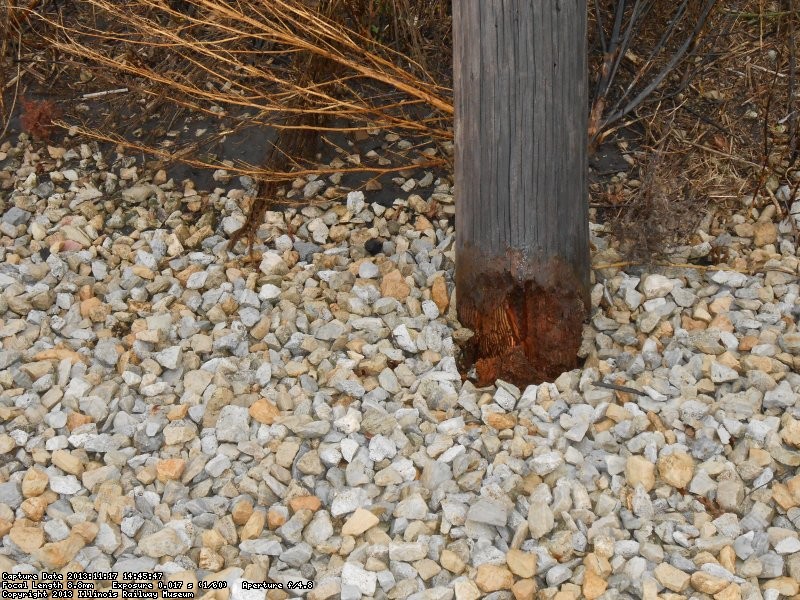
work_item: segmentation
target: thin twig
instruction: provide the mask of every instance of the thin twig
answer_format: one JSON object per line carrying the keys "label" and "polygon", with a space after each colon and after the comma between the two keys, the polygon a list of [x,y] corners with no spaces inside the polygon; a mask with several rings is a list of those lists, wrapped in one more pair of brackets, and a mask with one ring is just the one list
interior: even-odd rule
{"label": "thin twig", "polygon": [[599,380],[591,383],[596,387],[604,388],[627,393],[643,396],[648,396],[645,392],[629,387],[615,384],[607,383]]}
{"label": "thin twig", "polygon": [[83,94],[81,97],[83,99],[90,99],[102,97],[115,94],[127,93],[130,90],[126,87],[122,88],[97,92]]}
{"label": "thin twig", "polygon": [[17,71],[15,79],[15,88],[10,109],[6,119],[6,122],[0,135],[0,140],[4,137],[9,127],[16,105],[19,88],[21,63],[20,59],[21,55],[21,29],[18,29],[17,44]]}
{"label": "thin twig", "polygon": [[[794,0],[787,0],[790,14],[788,20],[788,24],[789,78],[787,92],[787,111],[790,117],[794,113],[795,99],[796,54],[796,46],[794,22]],[[790,152],[789,163],[788,167],[791,168],[795,163],[800,153],[800,139],[798,139],[798,122],[800,122],[800,117],[789,119],[788,145]]]}
{"label": "thin twig", "polygon": [[607,117],[605,121],[606,124],[616,121],[623,117],[632,111],[644,101],[662,82],[676,67],[688,52],[690,47],[699,35],[710,13],[717,0],[707,0],[691,34],[684,43],[673,55],[665,66],[641,92],[624,107],[617,110]]}
{"label": "thin twig", "polygon": [[794,273],[788,269],[780,267],[760,268],[747,270],[723,265],[714,265],[710,266],[687,263],[651,262],[629,261],[622,261],[614,263],[604,263],[592,265],[592,270],[599,270],[632,266],[655,266],[669,268],[675,268],[692,269],[702,271],[727,271],[736,272],[748,275],[752,275],[756,273],[779,272],[799,277],[798,273]]}

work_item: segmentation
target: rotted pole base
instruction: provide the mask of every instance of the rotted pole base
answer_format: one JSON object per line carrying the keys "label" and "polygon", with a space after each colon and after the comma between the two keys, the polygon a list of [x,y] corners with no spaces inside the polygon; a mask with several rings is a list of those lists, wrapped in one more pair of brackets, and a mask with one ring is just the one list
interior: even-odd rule
{"label": "rotted pole base", "polygon": [[563,372],[579,367],[578,351],[581,343],[583,323],[587,315],[587,283],[562,261],[553,259],[538,267],[536,277],[531,276],[529,269],[514,269],[514,258],[500,257],[490,260],[482,260],[471,252],[468,260],[460,261],[456,268],[458,317],[462,324],[476,332],[463,349],[462,371],[468,372],[474,365],[478,386],[489,385],[499,378],[521,386],[555,380]]}

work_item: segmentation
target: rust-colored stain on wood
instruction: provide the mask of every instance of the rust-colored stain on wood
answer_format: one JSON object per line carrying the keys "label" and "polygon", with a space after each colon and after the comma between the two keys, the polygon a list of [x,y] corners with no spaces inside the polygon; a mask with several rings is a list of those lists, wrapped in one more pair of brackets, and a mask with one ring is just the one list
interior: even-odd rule
{"label": "rust-colored stain on wood", "polygon": [[[488,385],[500,378],[522,386],[556,379],[561,373],[580,366],[577,354],[581,341],[583,323],[586,315],[582,287],[570,270],[553,261],[546,267],[541,267],[537,277],[521,281],[498,268],[482,268],[475,260],[457,266],[457,276],[471,283],[462,287],[468,291],[457,298],[460,323],[476,332],[464,349],[463,369],[468,370],[475,365],[479,386]],[[537,281],[547,282],[541,286]]]}

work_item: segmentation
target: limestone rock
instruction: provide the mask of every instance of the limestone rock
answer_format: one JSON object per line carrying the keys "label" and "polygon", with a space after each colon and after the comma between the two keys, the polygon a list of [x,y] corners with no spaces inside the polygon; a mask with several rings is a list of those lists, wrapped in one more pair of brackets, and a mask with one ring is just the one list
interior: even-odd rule
{"label": "limestone rock", "polygon": [[625,475],[629,486],[634,487],[640,483],[647,492],[651,491],[655,485],[655,465],[651,462],[642,456],[636,455],[632,455],[627,460],[625,468]]}
{"label": "limestone rock", "polygon": [[490,564],[483,564],[478,567],[475,582],[477,586],[482,592],[487,593],[503,590],[510,590],[514,583],[514,579],[510,570],[504,567]]}
{"label": "limestone rock", "polygon": [[660,457],[657,464],[660,478],[665,482],[673,487],[681,489],[685,489],[694,476],[694,460],[689,454],[682,452],[677,452]]}

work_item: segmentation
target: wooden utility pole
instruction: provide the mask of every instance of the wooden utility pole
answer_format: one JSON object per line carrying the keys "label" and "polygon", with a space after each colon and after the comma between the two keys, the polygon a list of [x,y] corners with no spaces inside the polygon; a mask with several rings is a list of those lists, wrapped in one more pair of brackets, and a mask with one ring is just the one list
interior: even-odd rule
{"label": "wooden utility pole", "polygon": [[586,0],[453,0],[455,100],[456,180],[456,295],[460,322],[476,332],[466,353],[467,366],[476,365],[479,383],[488,383],[499,377],[520,384],[549,380],[577,366],[582,327],[589,305],[589,246],[587,190],[587,59]]}

